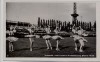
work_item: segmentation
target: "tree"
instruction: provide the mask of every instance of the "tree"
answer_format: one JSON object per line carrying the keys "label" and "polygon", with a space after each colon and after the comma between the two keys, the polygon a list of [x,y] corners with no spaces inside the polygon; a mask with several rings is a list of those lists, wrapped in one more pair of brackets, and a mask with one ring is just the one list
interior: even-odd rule
{"label": "tree", "polygon": [[96,32],[96,22],[95,20],[93,27],[94,25],[94,29]]}
{"label": "tree", "polygon": [[43,19],[43,29],[45,26],[45,19]]}
{"label": "tree", "polygon": [[77,19],[76,24],[77,28],[79,26],[78,21]]}
{"label": "tree", "polygon": [[89,23],[87,23],[87,29],[89,32]]}
{"label": "tree", "polygon": [[81,20],[81,26],[83,29],[83,22]]}
{"label": "tree", "polygon": [[91,29],[92,25],[90,21],[89,25],[89,29],[91,32]]}
{"label": "tree", "polygon": [[78,23],[80,27],[81,25],[80,20]]}
{"label": "tree", "polygon": [[62,25],[63,25],[61,21],[60,23],[61,27],[61,31],[62,29]]}
{"label": "tree", "polygon": [[38,27],[40,27],[40,17],[38,17]]}
{"label": "tree", "polygon": [[50,25],[50,21],[48,19],[48,24],[46,25]]}
{"label": "tree", "polygon": [[65,26],[63,21],[63,25],[62,29],[64,30]]}
{"label": "tree", "polygon": [[58,19],[56,23],[58,24]]}
{"label": "tree", "polygon": [[58,19],[58,27],[60,27],[60,21]]}
{"label": "tree", "polygon": [[65,29],[67,25],[67,24],[66,20],[65,23]]}
{"label": "tree", "polygon": [[53,25],[55,29],[56,26],[56,21],[54,19],[54,24]]}
{"label": "tree", "polygon": [[85,21],[84,26],[85,31],[87,26],[86,22]]}
{"label": "tree", "polygon": [[52,20],[50,18],[50,27],[52,24]]}
{"label": "tree", "polygon": [[69,31],[71,27],[70,26],[70,22],[68,22],[67,27],[68,31]]}
{"label": "tree", "polygon": [[82,25],[83,23],[83,30],[85,27],[85,23],[83,21]]}
{"label": "tree", "polygon": [[51,25],[53,28],[53,20],[52,18]]}
{"label": "tree", "polygon": [[41,22],[40,25],[42,29],[43,26],[43,22],[41,18]]}
{"label": "tree", "polygon": [[47,24],[45,24],[47,28],[48,23],[47,19],[45,23]]}
{"label": "tree", "polygon": [[93,27],[94,25],[95,30],[96,28],[96,21],[95,21]]}

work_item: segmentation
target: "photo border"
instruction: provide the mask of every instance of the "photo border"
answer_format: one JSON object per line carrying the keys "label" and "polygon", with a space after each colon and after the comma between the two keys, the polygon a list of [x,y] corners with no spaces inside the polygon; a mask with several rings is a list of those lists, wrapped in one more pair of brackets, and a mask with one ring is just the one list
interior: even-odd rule
{"label": "photo border", "polygon": [[[100,25],[99,23],[100,23],[99,19],[100,21],[100,16],[99,18],[100,14],[100,1],[96,1],[92,0],[93,1],[81,0],[82,1],[78,0],[66,0],[68,1],[64,0],[1,0],[1,22],[0,20],[1,24],[1,28],[2,26],[1,31],[1,40],[0,38],[1,42],[1,59],[4,61],[100,61],[100,47],[99,49],[100,45],[99,46],[100,42],[99,39],[100,41],[100,34],[99,36],[100,32],[99,34],[100,31],[100,27],[99,29]],[[6,54],[5,44],[6,46],[5,41],[6,43],[6,37],[5,32],[6,34],[6,27],[5,29],[6,23],[6,2],[24,2],[22,3],[27,2],[52,2],[50,3],[57,2],[55,3],[59,2],[57,3],[62,2],[83,2],[81,3],[85,2],[88,3],[86,2],[91,3],[96,3],[96,24],[97,22],[96,27],[97,25],[96,29],[97,27],[96,34],[97,34],[99,35],[96,35],[96,58],[50,58],[36,57],[28,57],[30,58],[26,57],[18,57],[20,58],[16,57],[12,58],[7,58],[5,52]]]}

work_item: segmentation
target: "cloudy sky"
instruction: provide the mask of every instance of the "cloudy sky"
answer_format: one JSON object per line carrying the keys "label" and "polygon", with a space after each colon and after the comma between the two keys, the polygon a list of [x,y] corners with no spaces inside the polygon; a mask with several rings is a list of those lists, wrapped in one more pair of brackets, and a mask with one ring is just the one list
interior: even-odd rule
{"label": "cloudy sky", "polygon": [[[7,3],[6,11],[7,17],[6,19],[8,20],[17,21],[30,22],[34,24],[37,24],[38,17],[42,18],[40,19],[46,19],[46,20],[50,19],[48,20],[53,19],[63,21],[72,21],[72,19],[71,15],[73,12],[73,2],[71,3],[63,2],[65,3],[45,3],[41,2],[43,3]],[[96,4],[94,3],[77,3],[77,13],[79,14],[78,19],[79,20],[81,20],[81,16],[82,17],[82,21],[88,22],[92,21],[93,23],[96,19]]]}

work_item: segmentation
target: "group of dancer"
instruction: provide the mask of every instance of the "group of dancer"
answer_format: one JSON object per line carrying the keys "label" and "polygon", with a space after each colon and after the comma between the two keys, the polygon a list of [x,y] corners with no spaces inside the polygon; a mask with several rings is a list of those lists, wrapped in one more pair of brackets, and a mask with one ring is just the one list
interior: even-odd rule
{"label": "group of dancer", "polygon": [[47,34],[44,36],[43,35],[43,39],[45,39],[47,47],[47,49],[51,49],[52,51],[52,46],[50,41],[51,39],[56,40],[56,50],[59,51],[60,50],[59,47],[60,40],[64,39],[64,38],[58,35],[58,34],[60,30],[58,26],[56,27],[54,31],[56,33],[54,34],[56,35],[52,36],[49,35],[51,31],[50,28],[50,26],[49,26],[45,28],[45,30]]}
{"label": "group of dancer", "polygon": [[[45,29],[46,33],[47,34],[41,37],[46,40],[45,41],[45,42],[47,46],[47,50],[48,49],[52,50],[52,45],[50,40],[52,40],[50,39],[56,40],[56,50],[59,51],[60,50],[59,47],[60,40],[65,39],[59,35],[58,34],[61,30],[61,26],[60,29],[57,25],[55,29],[54,28],[55,35],[51,36],[50,37],[51,30],[49,24]],[[77,45],[77,40],[80,44],[80,48],[79,52],[83,52],[83,49],[82,49],[84,45],[84,41],[87,42],[87,40],[82,37],[83,35],[86,36],[86,34],[84,34],[84,32],[82,28],[81,27],[77,27],[73,26],[72,30],[73,34],[71,37],[73,37],[75,42],[75,50],[77,51],[78,50]],[[13,36],[15,32],[16,32],[15,27],[10,26],[10,30],[9,30],[5,33],[8,33],[10,35],[5,39],[9,41],[9,51],[12,51],[10,52],[14,51],[13,48],[13,42],[18,41],[18,38],[17,38]],[[30,47],[30,51],[32,51],[32,47],[34,42],[34,38],[40,38],[40,36],[35,34],[32,34],[33,30],[32,31],[32,26],[27,29],[28,30],[30,34],[25,36],[26,37],[30,38],[29,39]]]}

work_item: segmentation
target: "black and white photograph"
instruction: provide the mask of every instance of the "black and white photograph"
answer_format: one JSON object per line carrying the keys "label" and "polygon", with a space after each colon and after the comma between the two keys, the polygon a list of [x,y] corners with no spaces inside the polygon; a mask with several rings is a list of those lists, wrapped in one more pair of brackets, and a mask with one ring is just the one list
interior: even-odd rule
{"label": "black and white photograph", "polygon": [[36,58],[40,58],[38,57],[45,58],[96,58],[96,42],[97,44],[96,37],[96,3],[78,2],[72,1],[74,2],[6,2],[6,24],[5,29],[6,27],[6,34],[5,32],[6,38],[5,46],[6,52],[5,50],[6,56],[6,58],[13,58],[22,57],[27,58],[25,57]]}

